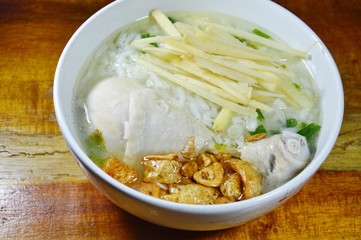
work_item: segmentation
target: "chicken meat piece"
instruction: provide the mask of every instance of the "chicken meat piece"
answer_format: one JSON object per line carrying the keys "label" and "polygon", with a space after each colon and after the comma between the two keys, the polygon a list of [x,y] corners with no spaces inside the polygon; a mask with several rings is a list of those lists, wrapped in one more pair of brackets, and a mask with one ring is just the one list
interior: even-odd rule
{"label": "chicken meat piece", "polygon": [[247,143],[241,150],[241,156],[242,160],[252,163],[263,175],[264,179],[264,193],[281,185],[287,181],[303,168],[305,167],[308,162],[310,157],[310,153],[306,139],[306,138],[296,133],[288,131],[284,131],[281,133],[268,138],[257,141]]}
{"label": "chicken meat piece", "polygon": [[100,130],[106,143],[107,149],[110,154],[116,156],[121,159],[125,149],[125,145],[126,141],[125,136],[125,124],[127,124],[129,117],[129,94],[133,91],[138,91],[143,88],[141,85],[134,81],[124,78],[110,78],[102,81],[95,85],[89,94],[87,99],[86,106],[89,121],[95,128]]}
{"label": "chicken meat piece", "polygon": [[145,155],[154,154],[163,154],[171,152],[181,152],[188,141],[190,136],[196,136],[194,147],[196,152],[198,152],[212,143],[213,132],[207,128],[197,120],[182,110],[168,103],[159,97],[154,90],[149,89],[145,89],[138,92],[131,92],[129,102],[129,134],[124,157],[124,162],[137,170],[141,170],[140,166],[140,162]]}
{"label": "chicken meat piece", "polygon": [[181,152],[191,136],[197,136],[194,145],[194,150],[198,151],[212,142],[212,131],[208,129],[191,115],[176,107],[159,97],[156,90],[146,88],[135,81],[127,78],[110,78],[102,81],[95,86],[90,93],[87,99],[86,107],[89,121],[94,127],[102,132],[107,148],[110,154],[117,157],[129,166],[141,173],[142,171],[141,162],[144,156],[152,154],[162,154],[172,152]]}

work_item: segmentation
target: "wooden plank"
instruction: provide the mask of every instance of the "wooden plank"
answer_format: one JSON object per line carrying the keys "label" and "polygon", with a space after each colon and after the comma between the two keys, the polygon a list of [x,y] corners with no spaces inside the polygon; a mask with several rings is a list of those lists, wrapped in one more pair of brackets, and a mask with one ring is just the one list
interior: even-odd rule
{"label": "wooden plank", "polygon": [[261,218],[239,227],[222,231],[208,232],[188,232],[169,229],[147,223],[120,210],[92,187],[85,177],[68,151],[61,135],[55,119],[52,98],[52,85],[56,64],[63,48],[72,34],[85,20],[112,0],[76,0],[70,1],[52,0],[0,0],[0,77],[0,94],[1,98],[0,111],[0,233],[1,239],[200,239],[359,239],[361,226],[360,196],[361,140],[361,90],[360,86],[361,72],[360,61],[361,51],[359,43],[361,36],[361,6],[358,0],[341,1],[337,0],[322,1],[302,0],[297,1],[273,0],[291,11],[303,20],[320,36],[331,52],[338,66],[343,82],[345,94],[345,116],[340,135],[330,155],[322,166],[327,172],[319,171],[298,195],[283,206]]}
{"label": "wooden plank", "polygon": [[361,171],[361,114],[358,112],[346,112],[342,127],[339,136],[333,149],[331,153],[327,159],[320,168],[327,170],[348,171]]}
{"label": "wooden plank", "polygon": [[62,135],[29,135],[7,134],[0,134],[0,183],[15,184],[41,183],[60,182],[83,182],[88,180],[78,166],[75,160],[69,152]]}
{"label": "wooden plank", "polygon": [[225,240],[242,239],[331,239],[359,239],[361,226],[361,172],[343,172],[331,173],[322,171],[317,173],[305,187],[293,198],[284,205],[265,216],[236,228],[210,232],[193,232],[170,229],[154,225],[134,217],[118,208],[103,196],[89,183],[66,183],[58,184],[14,185],[0,184],[0,208],[1,222],[0,235],[5,239],[15,238],[20,239],[144,239],[217,239]]}
{"label": "wooden plank", "polygon": [[0,1],[0,34],[1,38],[0,45],[0,71],[1,81],[0,94],[1,98],[0,111],[0,132],[6,132],[56,134],[60,133],[54,114],[52,98],[52,92],[53,78],[57,62],[66,43],[78,27],[90,16],[111,1],[94,1],[90,0],[80,1],[50,1],[38,0],[26,1],[16,0],[14,1]]}

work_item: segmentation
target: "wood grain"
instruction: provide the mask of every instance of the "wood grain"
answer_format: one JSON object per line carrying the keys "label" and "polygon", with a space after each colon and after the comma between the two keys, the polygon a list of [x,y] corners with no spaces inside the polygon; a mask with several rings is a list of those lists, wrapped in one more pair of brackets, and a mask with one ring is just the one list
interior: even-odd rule
{"label": "wood grain", "polygon": [[343,125],[335,146],[320,170],[300,192],[283,206],[259,219],[238,227],[226,230],[210,232],[191,232],[174,230],[153,225],[130,215],[118,208],[97,191],[87,180],[70,154],[62,137],[55,118],[52,99],[52,86],[56,65],[62,50],[74,31],[90,16],[111,1],[107,0],[73,0],[69,1],[53,0],[0,0],[0,176],[0,239],[216,239],[220,240],[241,239],[360,239],[361,231],[361,87],[361,69],[360,65],[361,47],[361,2],[357,0],[327,0],[323,1],[303,0],[294,1],[286,0],[274,0],[278,3],[288,9],[308,24],[325,43],[337,63],[344,87],[345,99],[345,111]]}
{"label": "wood grain", "polygon": [[1,162],[0,175],[1,177],[0,184],[33,184],[40,183],[63,182],[82,182],[86,181],[86,177],[77,165],[75,160],[69,152],[62,135],[30,135],[8,134],[0,134],[0,154]]}
{"label": "wood grain", "polygon": [[66,43],[78,27],[90,16],[111,1],[51,1],[39,0],[23,1],[19,0],[11,1],[0,0],[0,34],[1,38],[0,45],[0,71],[1,81],[0,94],[2,102],[0,110],[0,132],[7,132],[29,134],[56,134],[60,133],[54,114],[52,98],[52,91],[53,79],[57,62]]}
{"label": "wood grain", "polygon": [[181,231],[157,226],[134,217],[118,208],[103,196],[88,183],[64,184],[10,185],[0,185],[1,221],[0,235],[8,239],[12,238],[23,239],[137,239],[215,239],[222,240],[241,239],[245,240],[252,239],[330,239],[336,236],[341,236],[345,239],[358,239],[361,226],[360,206],[361,202],[361,185],[357,183],[361,181],[361,172],[340,172],[331,174],[321,171],[293,198],[284,205],[265,216],[253,221],[235,228],[220,231],[198,232]]}
{"label": "wood grain", "polygon": [[343,124],[338,138],[334,147],[331,153],[321,167],[321,169],[329,170],[348,171],[361,171],[361,124],[360,117],[361,119],[361,114],[353,114],[345,113]]}

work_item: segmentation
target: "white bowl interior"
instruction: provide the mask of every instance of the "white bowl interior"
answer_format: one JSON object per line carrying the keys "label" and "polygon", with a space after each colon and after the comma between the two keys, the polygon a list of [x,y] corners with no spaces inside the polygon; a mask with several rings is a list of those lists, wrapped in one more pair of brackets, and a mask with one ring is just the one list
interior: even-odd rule
{"label": "white bowl interior", "polygon": [[[57,119],[62,132],[68,144],[79,161],[84,171],[90,177],[96,178],[92,182],[111,199],[116,202],[112,197],[111,191],[117,191],[127,195],[127,200],[134,199],[159,208],[196,215],[212,214],[217,217],[218,226],[208,223],[210,227],[206,227],[205,223],[197,229],[222,228],[232,226],[259,216],[280,205],[277,201],[283,197],[290,197],[295,194],[320,166],[330,152],[337,138],[341,125],[343,113],[343,91],[340,77],[336,66],[327,48],[312,30],[294,15],[271,1],[265,1],[229,0],[225,1],[213,0],[186,0],[180,1],[158,0],[149,1],[145,0],[126,0],[114,2],[102,9],[86,21],[77,31],[69,41],[62,54],[55,74],[54,91],[54,102]],[[316,43],[310,52],[313,57],[309,60],[305,61],[312,73],[320,91],[322,114],[323,121],[315,156],[311,163],[297,176],[289,182],[277,189],[254,199],[223,206],[196,206],[173,203],[145,196],[130,189],[117,182],[102,171],[91,161],[81,149],[72,114],[72,107],[73,91],[79,74],[84,63],[101,42],[124,25],[146,16],[150,9],[158,8],[165,12],[170,11],[197,10],[225,13],[236,16],[256,24],[269,31],[293,47],[301,49],[306,49],[313,44]],[[173,225],[166,224],[162,218],[155,219],[151,214],[143,214],[142,218],[164,225],[174,227]],[[254,211],[242,212],[244,216],[234,215],[234,210],[239,211],[246,208]],[[113,190],[103,190],[107,184]],[[179,226],[183,229],[190,229],[190,226]],[[223,214],[227,214],[223,218],[219,217]],[[194,220],[199,222],[202,218]],[[263,205],[262,210],[258,208]]]}

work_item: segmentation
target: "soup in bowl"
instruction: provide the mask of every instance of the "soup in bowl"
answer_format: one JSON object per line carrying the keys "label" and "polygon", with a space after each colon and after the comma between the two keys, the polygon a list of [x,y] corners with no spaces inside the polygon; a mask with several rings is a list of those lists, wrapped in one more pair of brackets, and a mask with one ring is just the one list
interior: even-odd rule
{"label": "soup in bowl", "polygon": [[221,229],[238,225],[263,215],[282,204],[296,193],[318,169],[331,150],[339,132],[343,110],[343,94],[339,74],[330,54],[320,39],[299,19],[273,2],[228,1],[220,11],[218,1],[184,1],[180,3],[163,1],[117,1],[102,9],[81,26],[68,43],[59,61],[54,84],[54,102],[59,125],[72,153],[91,182],[112,201],[123,209],[145,220],[168,227],[191,230]]}

